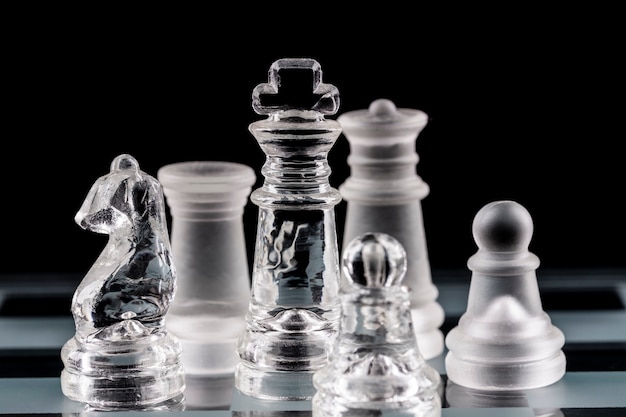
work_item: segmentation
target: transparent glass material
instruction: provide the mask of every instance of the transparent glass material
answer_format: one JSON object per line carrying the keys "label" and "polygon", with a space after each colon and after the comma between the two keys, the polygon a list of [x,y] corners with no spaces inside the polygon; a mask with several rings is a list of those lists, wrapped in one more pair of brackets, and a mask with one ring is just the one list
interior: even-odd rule
{"label": "transparent glass material", "polygon": [[533,232],[533,223],[529,212],[519,203],[508,200],[490,202],[479,210],[473,221],[472,230],[478,250],[468,261],[468,266],[472,273],[466,312],[461,316],[457,326],[449,331],[446,337],[446,344],[449,350],[445,358],[445,366],[449,380],[459,385],[474,389],[491,391],[500,390],[506,391],[536,388],[552,384],[562,378],[566,369],[566,359],[562,349],[564,342],[564,334],[551,323],[550,317],[543,311],[536,274],[540,259],[528,250]]}
{"label": "transparent glass material", "polygon": [[242,217],[243,211],[256,178],[253,168],[238,163],[215,161],[190,161],[165,165],[158,172],[158,178],[162,185],[172,218],[172,250],[177,272],[177,292],[168,314],[167,327],[180,341],[183,346],[183,363],[187,375],[209,375],[222,376],[233,374],[237,361],[235,349],[237,339],[246,327],[244,317],[248,306],[250,290],[250,277]]}
{"label": "transparent glass material", "polygon": [[398,240],[384,233],[367,233],[353,239],[343,251],[343,269],[346,282],[341,291],[341,319],[337,338],[327,365],[315,373],[313,381],[317,391],[312,401],[312,417],[341,417],[369,415],[377,410],[392,410],[404,415],[431,417],[440,416],[442,407],[440,392],[441,378],[437,370],[430,366],[421,355],[412,325],[409,290],[402,282],[407,268],[406,252]]}
{"label": "transparent glass material", "polygon": [[421,201],[430,191],[429,187],[416,173],[416,165],[419,159],[416,149],[416,139],[427,123],[429,117],[423,112],[415,109],[397,108],[390,99],[377,99],[372,102],[368,109],[352,111],[343,114],[337,118],[350,145],[349,165],[352,173],[339,188],[342,198],[347,202],[343,242],[344,247],[355,237],[367,232],[387,233],[400,241],[407,253],[407,272],[403,282],[411,289],[411,307],[413,323],[421,353],[426,360],[444,353],[444,337],[440,328],[445,318],[444,310],[437,301],[438,289],[433,283],[428,255]]}
{"label": "transparent glass material", "polygon": [[249,129],[266,155],[266,161],[262,168],[264,185],[251,193],[251,201],[259,207],[250,301],[246,319],[247,327],[240,337],[237,348],[240,359],[236,369],[235,386],[244,395],[263,399],[308,400],[314,393],[311,375],[325,364],[336,333],[340,307],[338,298],[339,266],[334,206],[341,201],[339,193],[329,185],[330,168],[326,157],[341,131],[338,122],[325,119],[325,115],[334,114],[339,107],[339,94],[334,86],[322,83],[322,70],[316,60],[304,58],[286,58],[274,62],[269,71],[269,82],[258,85],[253,92],[253,107],[257,113],[267,115],[266,119],[252,123]]}
{"label": "transparent glass material", "polygon": [[76,329],[75,335],[62,346],[61,357],[64,367],[60,376],[63,394],[73,400],[85,403],[91,410],[159,410],[184,408],[185,375],[181,362],[181,346],[177,339],[166,330],[165,317],[176,290],[176,273],[172,259],[166,222],[164,197],[159,181],[140,170],[137,162],[131,155],[121,154],[112,161],[110,172],[95,182],[75,217],[76,223],[86,230],[109,235],[109,240],[101,254],[75,290],[71,307]]}

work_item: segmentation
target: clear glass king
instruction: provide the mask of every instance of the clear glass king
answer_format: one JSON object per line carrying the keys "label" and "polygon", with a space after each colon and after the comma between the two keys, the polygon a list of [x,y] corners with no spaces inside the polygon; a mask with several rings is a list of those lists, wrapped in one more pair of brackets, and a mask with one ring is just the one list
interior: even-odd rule
{"label": "clear glass king", "polygon": [[265,399],[292,400],[310,400],[315,392],[312,382],[313,373],[326,364],[337,330],[340,309],[338,248],[334,208],[341,200],[340,193],[329,185],[330,168],[326,157],[342,130],[338,121],[324,119],[326,115],[335,115],[339,106],[339,92],[333,85],[323,83],[321,67],[317,61],[307,58],[287,58],[274,61],[269,70],[268,82],[257,85],[252,94],[252,108],[268,118],[250,124],[249,129],[267,157],[261,171],[265,179],[262,187],[251,192],[251,201],[259,207],[258,220],[249,308],[246,318],[247,327],[239,339],[237,350],[240,359],[236,369],[235,386],[244,395]]}

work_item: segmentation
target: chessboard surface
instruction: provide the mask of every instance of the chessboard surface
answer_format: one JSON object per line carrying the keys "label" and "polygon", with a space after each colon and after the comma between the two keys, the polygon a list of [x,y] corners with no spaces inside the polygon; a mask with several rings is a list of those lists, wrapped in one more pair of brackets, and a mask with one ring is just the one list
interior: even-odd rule
{"label": "chessboard surface", "polygon": [[[547,387],[508,394],[478,393],[455,385],[447,381],[443,359],[446,352],[428,362],[442,374],[443,417],[461,416],[466,417],[478,416],[609,417],[626,416],[626,270],[546,271],[539,269],[537,273],[544,309],[565,335],[566,341],[563,349],[567,359],[567,372],[560,381]],[[50,274],[35,277],[14,275],[0,277],[0,414],[39,415],[84,414],[83,405],[65,398],[61,391],[59,377],[61,371],[60,348],[74,333],[74,324],[69,312],[71,296],[80,277]],[[168,415],[201,415],[209,417],[234,416],[311,416],[310,401],[263,401],[244,396],[234,390],[232,379],[204,381],[188,380],[185,411],[170,411]],[[446,312],[446,320],[442,328],[445,334],[454,326],[465,309],[471,275],[469,271],[433,271],[433,280],[440,292],[438,300]],[[392,412],[380,416],[394,416]],[[115,411],[116,415],[129,414]]]}

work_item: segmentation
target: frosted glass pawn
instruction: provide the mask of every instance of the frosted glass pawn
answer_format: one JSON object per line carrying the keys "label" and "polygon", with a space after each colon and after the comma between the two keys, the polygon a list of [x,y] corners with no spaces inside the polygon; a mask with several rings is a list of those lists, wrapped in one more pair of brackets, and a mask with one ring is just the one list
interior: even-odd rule
{"label": "frosted glass pawn", "polygon": [[351,168],[351,174],[339,188],[342,198],[347,202],[343,241],[344,248],[354,237],[366,232],[380,232],[389,234],[401,242],[407,254],[407,270],[404,282],[411,290],[411,307],[414,328],[422,355],[428,360],[444,353],[444,337],[440,328],[445,318],[445,312],[437,300],[438,290],[432,281],[421,202],[429,193],[429,186],[415,173],[419,157],[415,149],[416,139],[427,123],[428,117],[424,112],[415,109],[397,108],[390,99],[377,99],[371,103],[368,109],[352,111],[342,114],[338,119],[342,126],[343,132],[350,144],[348,163]]}
{"label": "frosted glass pawn", "polygon": [[384,410],[393,411],[393,416],[409,416],[436,417],[441,415],[441,399],[438,390],[441,380],[439,373],[427,363],[420,353],[412,323],[409,289],[402,284],[406,269],[406,254],[403,247],[395,238],[383,233],[367,233],[353,239],[343,252],[342,265],[346,282],[341,291],[341,317],[338,335],[327,365],[315,373],[313,381],[317,390],[312,402],[312,417],[338,417],[378,415]]}
{"label": "frosted glass pawn", "polygon": [[[523,390],[477,390],[472,388],[464,387],[448,380],[445,389],[445,408],[466,409],[501,409],[505,408],[510,409],[515,408],[519,410],[525,410],[529,412],[522,414],[534,417],[565,417],[561,409],[545,407],[541,408],[531,407],[531,402],[527,391]],[[506,417],[510,414],[506,413]]]}
{"label": "frosted glass pawn", "polygon": [[165,214],[165,203],[160,183],[153,177],[140,170],[137,160],[129,154],[121,154],[112,161],[109,173],[99,178],[93,185],[75,216],[76,223],[84,229],[109,235],[108,243],[74,292],[71,308],[76,330],[75,335],[62,346],[61,357],[64,366],[60,379],[63,394],[73,400],[85,403],[89,410],[180,410],[184,405],[185,374],[181,363],[182,348],[177,338],[168,332],[165,326],[165,318],[176,290],[176,273],[171,252]]}
{"label": "frosted glass pawn", "polygon": [[540,263],[538,257],[527,250],[533,234],[532,217],[520,203],[508,200],[491,202],[479,210],[473,221],[472,230],[478,250],[467,262],[472,274],[468,297],[467,310],[461,317],[456,327],[450,330],[445,340],[449,351],[444,359],[448,379],[459,385],[480,390],[515,390],[536,388],[549,385],[559,380],[565,373],[566,359],[562,349],[564,342],[564,335],[551,321],[547,313],[543,311],[536,274],[536,270]]}

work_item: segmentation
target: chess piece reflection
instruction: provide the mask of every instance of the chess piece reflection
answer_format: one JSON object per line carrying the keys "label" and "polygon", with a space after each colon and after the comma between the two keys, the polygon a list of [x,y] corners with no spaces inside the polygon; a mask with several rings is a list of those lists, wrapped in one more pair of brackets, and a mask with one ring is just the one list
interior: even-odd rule
{"label": "chess piece reflection", "polygon": [[[525,390],[514,390],[510,391],[502,390],[480,390],[469,388],[456,384],[452,381],[448,381],[445,388],[446,407],[457,408],[466,408],[470,409],[479,408],[531,408]],[[557,408],[535,408],[533,411],[533,417],[564,417],[562,410]]]}
{"label": "chess piece reflection", "polygon": [[421,353],[427,360],[442,354],[444,347],[444,337],[440,328],[445,318],[444,310],[437,301],[438,291],[432,280],[425,235],[421,200],[429,194],[429,186],[414,172],[420,156],[415,152],[415,140],[427,123],[427,115],[420,110],[399,108],[390,100],[379,99],[372,102],[368,109],[343,113],[338,119],[349,142],[351,151],[348,162],[351,167],[351,175],[339,188],[342,197],[347,203],[343,242],[344,248],[354,237],[367,232],[388,233],[401,242],[407,254],[407,271],[404,282],[411,290],[411,307],[413,323]]}
{"label": "chess piece reflection", "polygon": [[562,347],[564,343],[564,334],[551,323],[550,317],[543,311],[536,274],[539,258],[528,250],[533,231],[533,224],[530,214],[521,204],[506,200],[489,203],[479,210],[474,219],[472,229],[478,250],[468,261],[468,266],[472,273],[466,312],[460,318],[457,326],[447,333],[446,342],[449,351],[444,359],[448,378],[455,383],[470,388],[488,390],[515,390],[536,388],[552,384],[565,374],[566,362]]}
{"label": "chess piece reflection", "polygon": [[[254,410],[252,411],[232,411],[232,417],[311,417],[311,411],[306,410],[296,411],[292,410],[286,411],[280,410],[272,411],[268,410],[258,411]],[[366,417],[364,416],[358,416],[361,417]]]}
{"label": "chess piece reflection", "polygon": [[441,378],[438,372],[427,363],[420,353],[412,323],[409,289],[402,284],[406,269],[406,251],[396,239],[384,233],[367,233],[353,239],[344,250],[342,259],[344,275],[347,281],[341,290],[342,309],[339,331],[331,356],[327,365],[315,373],[313,380],[317,391],[312,401],[313,417],[342,417],[372,415],[383,410],[394,411],[394,415],[433,417],[442,415],[439,389]]}
{"label": "chess piece reflection", "polygon": [[95,182],[75,217],[76,222],[84,229],[109,235],[109,242],[74,292],[71,309],[76,329],[75,335],[62,346],[61,356],[64,366],[61,376],[61,385],[64,395],[73,400],[85,403],[91,410],[174,410],[182,408],[185,384],[179,341],[166,331],[164,320],[175,291],[176,279],[165,219],[164,202],[161,187],[157,180],[140,170],[137,162],[131,155],[121,154],[112,161],[110,172]]}
{"label": "chess piece reflection", "polygon": [[[262,187],[252,192],[251,201],[259,207],[257,231],[252,276],[251,298],[246,318],[247,326],[239,341],[237,350],[240,358],[235,375],[235,387],[243,394],[257,398],[288,400],[309,400],[314,392],[312,373],[325,364],[335,336],[339,312],[339,267],[334,206],[341,201],[340,193],[329,185],[330,168],[326,157],[341,131],[339,122],[324,119],[338,110],[339,94],[335,87],[321,82],[321,68],[314,59],[285,58],[274,62],[269,71],[269,82],[260,84],[253,91],[253,108],[257,113],[267,115],[267,119],[252,123],[249,129],[268,158],[261,170],[265,178]],[[298,86],[307,89],[294,94]],[[297,96],[284,95],[286,89]]]}

